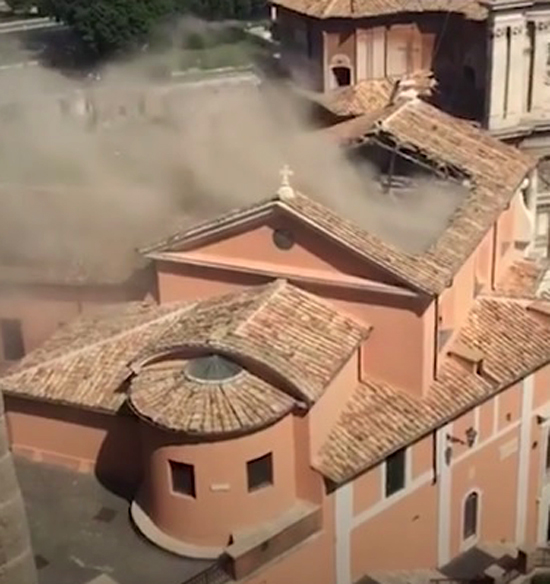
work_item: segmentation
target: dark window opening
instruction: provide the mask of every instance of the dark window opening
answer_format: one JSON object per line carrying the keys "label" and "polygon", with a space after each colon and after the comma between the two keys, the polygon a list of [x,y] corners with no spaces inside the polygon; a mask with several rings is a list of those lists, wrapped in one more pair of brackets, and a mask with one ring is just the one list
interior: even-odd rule
{"label": "dark window opening", "polygon": [[332,71],[338,87],[343,87],[351,85],[351,68],[347,67],[338,66],[333,68]]}
{"label": "dark window opening", "polygon": [[25,355],[25,351],[23,339],[21,321],[16,319],[1,319],[0,323],[4,360],[13,361],[21,359]]}
{"label": "dark window opening", "polygon": [[478,494],[474,492],[469,494],[465,502],[464,509],[463,539],[471,538],[477,534],[478,506]]}
{"label": "dark window opening", "polygon": [[177,493],[186,495],[195,498],[196,496],[194,469],[193,465],[171,461],[170,462],[170,466],[172,481],[172,490]]}
{"label": "dark window opening", "polygon": [[270,453],[258,458],[247,462],[247,468],[248,490],[251,491],[268,486],[273,484],[273,471],[272,454]]}
{"label": "dark window opening", "polygon": [[545,469],[546,467],[546,472],[550,472],[550,430],[547,436],[546,455],[546,459],[545,463],[546,463]]}
{"label": "dark window opening", "polygon": [[388,457],[386,460],[386,475],[385,488],[386,498],[401,490],[405,487],[406,462],[405,449],[401,449]]}

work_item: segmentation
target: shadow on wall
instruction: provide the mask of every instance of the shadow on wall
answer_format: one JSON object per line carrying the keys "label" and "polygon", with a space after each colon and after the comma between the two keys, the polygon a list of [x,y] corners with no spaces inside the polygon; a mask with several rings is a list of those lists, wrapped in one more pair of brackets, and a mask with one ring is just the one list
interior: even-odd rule
{"label": "shadow on wall", "polygon": [[97,478],[101,485],[114,494],[131,502],[134,498],[141,481],[142,473],[142,464],[141,447],[139,431],[139,421],[136,419],[125,404],[113,419],[114,423],[110,424],[104,439],[101,444],[98,454],[94,471]]}

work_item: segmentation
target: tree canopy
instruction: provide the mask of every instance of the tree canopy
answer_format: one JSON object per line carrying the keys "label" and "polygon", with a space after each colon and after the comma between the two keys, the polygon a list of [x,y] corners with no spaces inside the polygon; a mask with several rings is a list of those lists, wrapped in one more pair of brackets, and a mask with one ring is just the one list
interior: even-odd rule
{"label": "tree canopy", "polygon": [[59,21],[72,26],[75,31],[92,50],[100,54],[110,53],[118,49],[134,45],[145,41],[154,26],[172,13],[175,8],[173,0],[95,0],[91,2],[87,0],[41,0],[40,5],[41,12],[53,17]]}
{"label": "tree canopy", "polygon": [[[163,22],[173,20],[179,15],[192,14],[208,20],[235,19],[251,19],[261,15],[265,5],[265,0],[93,0],[38,0],[38,6],[42,14],[48,15],[63,23],[70,25],[85,43],[98,54],[108,54],[117,50],[138,45],[146,41],[153,29]],[[15,3],[24,3],[28,0],[9,0]]]}

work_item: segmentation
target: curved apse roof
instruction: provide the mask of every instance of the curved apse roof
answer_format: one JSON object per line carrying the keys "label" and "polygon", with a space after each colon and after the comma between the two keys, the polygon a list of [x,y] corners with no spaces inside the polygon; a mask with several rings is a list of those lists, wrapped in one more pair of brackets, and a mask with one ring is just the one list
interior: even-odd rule
{"label": "curved apse roof", "polygon": [[131,383],[129,402],[134,411],[141,417],[154,424],[167,429],[197,436],[232,434],[255,430],[278,420],[291,411],[296,402],[293,398],[228,358],[214,353],[189,360],[164,361],[143,368]]}

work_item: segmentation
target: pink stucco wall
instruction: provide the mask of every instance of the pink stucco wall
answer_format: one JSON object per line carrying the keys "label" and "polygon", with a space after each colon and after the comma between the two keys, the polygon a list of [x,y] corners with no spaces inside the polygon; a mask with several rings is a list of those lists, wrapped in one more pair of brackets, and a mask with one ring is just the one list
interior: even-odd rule
{"label": "pink stucco wall", "polygon": [[[277,217],[266,223],[254,225],[251,230],[229,235],[191,250],[172,254],[176,260],[173,264],[166,261],[158,262],[158,288],[161,302],[200,298],[237,290],[245,286],[262,284],[273,278],[265,273],[296,277],[294,283],[313,293],[330,300],[339,308],[355,315],[373,326],[373,331],[362,352],[361,361],[363,371],[420,394],[428,388],[433,378],[435,342],[435,307],[429,299],[409,298],[376,292],[351,290],[344,277],[361,276],[376,282],[395,284],[395,279],[365,262],[361,263],[307,228],[291,219],[285,218],[285,228],[292,228],[296,244],[289,251],[281,251],[272,242],[273,229],[280,224],[281,219]],[[219,266],[211,267],[184,265],[185,261],[200,261]],[[241,272],[219,269],[224,262],[236,269],[241,266]],[[308,273],[320,282],[301,281]],[[400,355],[400,367],[395,367],[395,354]]]}
{"label": "pink stucco wall", "polygon": [[[214,547],[228,545],[230,536],[236,532],[264,524],[278,517],[297,501],[297,470],[294,464],[295,454],[294,427],[291,416],[287,416],[279,422],[259,432],[230,440],[192,444],[179,441],[176,437],[146,425],[142,425],[142,440],[144,447],[144,457],[145,478],[139,498],[142,507],[157,526],[166,533],[189,544]],[[272,452],[273,460],[273,484],[249,493],[247,489],[246,462]],[[196,498],[172,492],[169,460],[194,465]]]}
{"label": "pink stucco wall", "polygon": [[333,380],[320,399],[313,407],[308,414],[310,433],[310,452],[311,460],[313,460],[329,433],[359,382],[359,365],[358,352],[356,352]]}
{"label": "pink stucco wall", "polygon": [[109,484],[123,483],[131,487],[136,487],[141,477],[141,457],[136,447],[139,443],[138,421],[133,417],[89,412],[68,407],[13,397],[5,396],[6,412],[10,442],[15,452],[36,460],[67,467],[84,472],[94,472]]}
{"label": "pink stucco wall", "polygon": [[[112,287],[85,286],[81,287],[58,285],[31,285],[11,286],[5,285],[0,288],[0,319],[15,319],[20,320],[25,351],[30,352],[41,344],[61,325],[71,320],[81,313],[102,305],[142,299],[147,292],[155,292],[152,288],[155,280],[152,280],[150,290],[144,284]],[[0,361],[4,355],[1,337],[0,339]]]}

